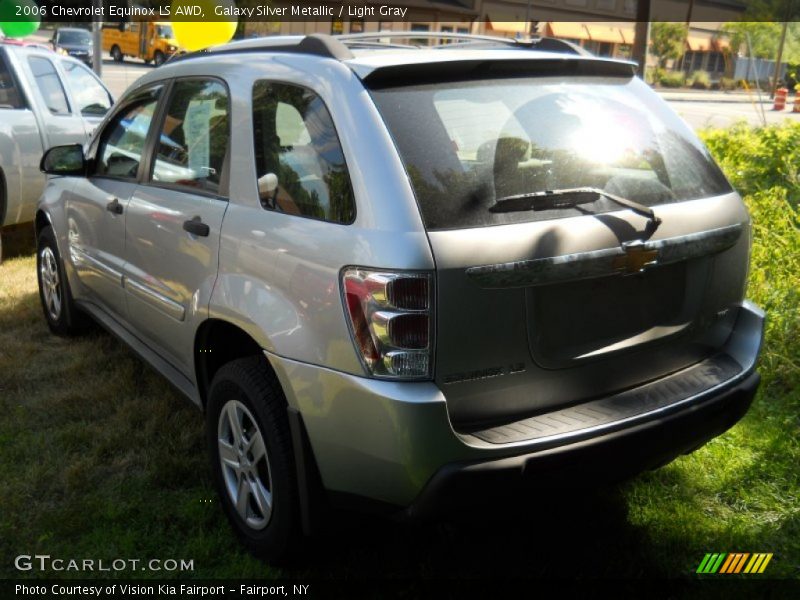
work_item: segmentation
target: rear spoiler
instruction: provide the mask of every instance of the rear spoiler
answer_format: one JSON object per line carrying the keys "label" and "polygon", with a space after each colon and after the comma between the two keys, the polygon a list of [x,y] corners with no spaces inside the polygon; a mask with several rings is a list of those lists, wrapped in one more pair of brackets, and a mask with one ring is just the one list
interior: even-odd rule
{"label": "rear spoiler", "polygon": [[367,72],[353,69],[368,88],[375,89],[420,84],[516,77],[585,76],[631,78],[635,76],[637,64],[632,62],[566,55],[556,58],[473,59],[441,61],[392,65],[377,67]]}

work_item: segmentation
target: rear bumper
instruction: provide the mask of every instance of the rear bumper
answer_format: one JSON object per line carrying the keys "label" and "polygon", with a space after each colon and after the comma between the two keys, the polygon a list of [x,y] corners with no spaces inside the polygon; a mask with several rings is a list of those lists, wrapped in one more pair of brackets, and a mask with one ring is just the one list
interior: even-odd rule
{"label": "rear bumper", "polygon": [[434,513],[455,498],[474,497],[476,487],[506,492],[511,488],[560,480],[569,483],[616,479],[662,464],[724,432],[745,414],[759,383],[755,365],[763,334],[763,312],[748,302],[739,307],[733,330],[721,352],[737,369],[710,388],[696,389],[673,404],[646,404],[656,395],[644,393],[645,404],[622,420],[606,422],[545,438],[515,440],[511,443],[493,443],[453,430],[443,393],[433,382],[401,383],[369,379],[267,354],[284,388],[290,407],[300,413],[324,488],[341,496],[366,498],[417,516]]}
{"label": "rear bumper", "polygon": [[693,404],[681,411],[634,426],[572,444],[498,460],[457,463],[444,466],[433,476],[419,496],[405,512],[409,516],[417,518],[437,515],[467,502],[483,502],[508,497],[508,493],[572,488],[618,480],[664,465],[680,455],[688,453],[727,430],[742,418],[750,406],[760,381],[759,373],[751,372],[743,381],[700,403]]}

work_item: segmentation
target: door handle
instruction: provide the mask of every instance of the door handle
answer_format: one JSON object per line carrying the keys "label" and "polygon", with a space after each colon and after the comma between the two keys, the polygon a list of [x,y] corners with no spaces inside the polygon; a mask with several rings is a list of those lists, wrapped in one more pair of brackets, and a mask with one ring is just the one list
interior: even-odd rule
{"label": "door handle", "polygon": [[188,232],[197,236],[206,237],[210,234],[210,229],[208,225],[203,223],[198,215],[183,223],[183,229]]}
{"label": "door handle", "polygon": [[106,210],[114,214],[121,215],[123,212],[123,207],[117,198],[113,198],[111,201],[106,204]]}

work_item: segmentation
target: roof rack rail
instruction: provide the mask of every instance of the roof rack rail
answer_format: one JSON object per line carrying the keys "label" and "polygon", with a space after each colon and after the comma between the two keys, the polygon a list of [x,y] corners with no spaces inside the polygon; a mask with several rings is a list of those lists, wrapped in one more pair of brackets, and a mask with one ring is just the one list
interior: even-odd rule
{"label": "roof rack rail", "polygon": [[208,55],[233,54],[255,52],[283,52],[316,55],[341,60],[355,58],[350,50],[333,36],[315,33],[302,36],[284,36],[266,37],[249,40],[237,41],[203,50],[175,56],[168,61],[172,63]]}
{"label": "roof rack rail", "polygon": [[[521,49],[563,52],[585,56],[591,56],[586,50],[570,42],[554,38],[542,37],[521,40],[492,36],[452,33],[404,31],[406,32],[381,32],[340,35],[334,36],[316,33],[303,36],[277,36],[238,41],[204,50],[172,56],[170,63],[211,55],[257,52],[284,52],[322,56],[341,61],[354,58],[351,48],[365,47],[378,48],[403,48],[407,49],[434,48],[450,49],[467,46],[482,45],[499,45]],[[453,44],[442,44],[438,46],[384,42],[393,39],[427,39],[453,40],[457,42]]]}
{"label": "roof rack rail", "polygon": [[[454,40],[457,44],[444,44],[432,47],[439,48],[452,48],[462,46],[479,44],[484,45],[492,44],[523,49],[528,49],[570,53],[587,56],[591,54],[583,48],[571,42],[551,37],[537,37],[526,39],[516,39],[494,36],[458,33],[405,31],[386,31],[338,35],[333,37],[348,46],[363,45],[372,40],[376,43],[372,47],[395,47],[399,45],[381,41],[395,38],[404,39]],[[431,45],[403,44],[402,47],[417,48],[431,48]]]}

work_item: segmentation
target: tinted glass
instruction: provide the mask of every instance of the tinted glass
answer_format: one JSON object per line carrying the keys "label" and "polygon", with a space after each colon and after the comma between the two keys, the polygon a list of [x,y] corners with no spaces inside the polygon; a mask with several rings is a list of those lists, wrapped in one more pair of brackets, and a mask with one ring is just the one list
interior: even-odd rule
{"label": "tinted glass", "polygon": [[55,114],[66,114],[70,112],[66,96],[62,85],[54,66],[49,60],[38,57],[29,57],[28,62],[39,90],[49,110]]}
{"label": "tinted glass", "polygon": [[66,74],[67,81],[77,105],[78,110],[85,116],[102,116],[111,108],[111,100],[107,91],[87,68],[82,65],[72,61],[63,61],[62,65]]}
{"label": "tinted glass", "polygon": [[204,80],[186,80],[176,82],[170,98],[168,112],[165,118],[158,144],[158,150],[152,174],[153,181],[214,193],[218,193],[229,142],[228,95],[224,86],[219,82]]}
{"label": "tinted glass", "polygon": [[154,92],[134,102],[111,120],[104,130],[101,139],[95,171],[95,175],[135,179],[143,155],[146,138],[153,118],[157,102],[157,94]]}
{"label": "tinted glass", "polygon": [[20,93],[13,76],[9,69],[2,51],[0,51],[0,109],[16,109],[23,108],[24,104]]}
{"label": "tinted glass", "polygon": [[618,206],[600,196],[595,202],[570,209],[497,213],[487,210],[500,198],[518,194],[581,187],[596,188],[649,205],[700,198],[730,192],[730,186],[702,144],[677,115],[639,79],[561,78],[526,78],[430,84],[371,92],[396,142],[414,188],[427,228],[436,229],[502,224],[620,210]]}
{"label": "tinted glass", "polygon": [[261,192],[261,204],[268,209],[341,223],[351,223],[355,215],[355,205],[349,177],[340,143],[329,112],[320,98],[308,89],[290,85],[262,82],[255,83],[253,94],[253,123],[257,177],[262,178],[269,173],[277,176],[278,187],[274,190]]}

